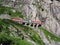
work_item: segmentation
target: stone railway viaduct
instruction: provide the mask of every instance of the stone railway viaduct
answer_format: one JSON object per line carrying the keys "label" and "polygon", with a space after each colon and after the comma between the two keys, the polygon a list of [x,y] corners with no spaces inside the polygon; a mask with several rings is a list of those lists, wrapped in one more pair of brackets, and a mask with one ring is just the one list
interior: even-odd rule
{"label": "stone railway viaduct", "polygon": [[44,24],[44,21],[35,21],[37,20],[33,21],[27,21],[20,18],[12,18],[12,20],[20,23],[21,24],[25,25],[26,27],[26,25],[34,27],[38,27]]}

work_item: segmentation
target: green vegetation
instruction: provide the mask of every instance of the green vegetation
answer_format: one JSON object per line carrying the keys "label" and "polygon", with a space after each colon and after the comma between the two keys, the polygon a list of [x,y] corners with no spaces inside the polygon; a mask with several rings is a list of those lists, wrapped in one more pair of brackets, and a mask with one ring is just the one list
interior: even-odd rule
{"label": "green vegetation", "polygon": [[11,21],[10,23],[8,19],[2,19],[4,20],[0,20],[0,44],[3,43],[1,44],[9,43],[9,45],[33,45],[33,44],[28,42],[24,40],[21,39],[23,38],[19,38],[17,37],[15,38],[14,36],[10,36],[10,32],[11,33],[9,28],[8,27],[13,24],[12,23]]}
{"label": "green vegetation", "polygon": [[[30,39],[37,43],[37,45],[45,45],[41,38],[37,33],[37,31],[36,33],[33,29],[26,26],[22,26],[24,25],[18,23],[11,20],[5,19],[3,19],[2,22],[4,22],[8,28],[8,25],[12,25],[14,27],[18,30],[20,30],[30,37]],[[28,35],[29,34],[31,35]]]}
{"label": "green vegetation", "polygon": [[57,41],[55,42],[60,42],[60,38],[50,32],[44,28],[43,27],[39,27],[39,29],[43,31],[46,37],[49,41],[52,40]]}
{"label": "green vegetation", "polygon": [[13,11],[9,12],[9,16],[10,15],[13,17],[19,17],[23,18],[22,12],[17,11],[15,12],[11,12]]}
{"label": "green vegetation", "polygon": [[[25,27],[25,26],[23,26],[24,27],[24,29],[22,27],[23,30],[31,39],[32,40],[37,43],[37,45],[45,45],[40,36],[37,34],[37,32],[36,32],[31,28],[30,27]],[[29,34],[29,35],[28,34]]]}
{"label": "green vegetation", "polygon": [[[14,26],[14,21],[13,21],[6,19],[0,19],[0,44],[2,44],[8,42],[8,43],[11,42],[9,45],[33,45],[33,44],[24,40],[22,40],[22,37],[18,36],[21,38],[16,37],[15,39],[14,34],[11,38],[10,34],[12,33],[11,29],[8,28],[11,26],[15,27]],[[12,17],[14,18],[15,17],[19,17],[23,18],[22,12],[17,11],[17,9],[14,13],[12,10],[14,9],[10,7],[1,6],[0,4],[0,15],[3,14],[8,14]],[[16,26],[15,29],[17,30]],[[16,21],[15,23],[17,23]],[[10,23],[10,21],[11,21],[11,22]],[[17,35],[18,35],[18,34],[17,33]]]}
{"label": "green vegetation", "polygon": [[3,6],[0,5],[0,14],[5,14],[9,12],[12,8],[11,7],[7,7]]}
{"label": "green vegetation", "polygon": [[8,42],[8,45],[32,45],[32,44],[26,41],[21,39],[22,38],[18,38],[7,35],[4,33],[5,34],[0,33],[0,44],[7,45]]}
{"label": "green vegetation", "polygon": [[13,12],[14,9],[10,7],[1,6],[0,4],[0,14],[8,14],[12,17],[19,17],[23,18],[22,12],[20,11],[15,10],[15,12]]}

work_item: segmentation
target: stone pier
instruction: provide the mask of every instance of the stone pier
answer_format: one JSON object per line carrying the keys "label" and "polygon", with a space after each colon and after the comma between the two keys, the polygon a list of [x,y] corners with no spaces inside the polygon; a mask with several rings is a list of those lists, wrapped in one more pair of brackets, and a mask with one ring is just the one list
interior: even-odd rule
{"label": "stone pier", "polygon": [[34,28],[36,24],[34,22],[33,27]]}
{"label": "stone pier", "polygon": [[36,28],[38,28],[39,24],[38,25],[37,23]]}
{"label": "stone pier", "polygon": [[29,28],[31,25],[31,23],[29,23]]}
{"label": "stone pier", "polygon": [[25,26],[27,26],[27,23],[25,23]]}

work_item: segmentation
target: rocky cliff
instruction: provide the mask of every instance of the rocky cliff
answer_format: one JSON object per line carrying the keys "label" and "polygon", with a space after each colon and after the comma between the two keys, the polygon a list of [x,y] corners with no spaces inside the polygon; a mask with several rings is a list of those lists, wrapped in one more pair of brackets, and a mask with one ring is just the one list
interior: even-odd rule
{"label": "rocky cliff", "polygon": [[[60,27],[60,23],[59,23],[60,21],[59,20],[60,20],[60,13],[59,12],[60,12],[60,7],[59,6],[60,6],[60,1],[59,0],[28,0],[29,1],[25,0],[25,2],[26,4],[23,7],[22,9],[24,10],[26,16],[27,15],[27,18],[30,18],[31,20],[39,19],[39,20],[44,20],[43,18],[46,18],[46,22],[44,26],[46,29],[48,29],[49,31],[59,36],[60,33],[60,28],[59,28]],[[24,1],[23,1],[24,2]],[[47,18],[46,17],[47,17]],[[42,19],[41,19],[42,18]]]}

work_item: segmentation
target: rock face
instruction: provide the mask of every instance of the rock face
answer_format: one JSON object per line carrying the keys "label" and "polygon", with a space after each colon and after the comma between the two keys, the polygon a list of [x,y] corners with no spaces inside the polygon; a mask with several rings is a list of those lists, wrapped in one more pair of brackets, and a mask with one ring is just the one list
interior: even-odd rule
{"label": "rock face", "polygon": [[[60,36],[60,0],[16,0],[15,3],[14,3],[14,1],[13,2],[9,2],[9,4],[11,4],[10,6],[15,7],[15,8],[18,8],[23,11],[23,13],[26,16],[26,19],[35,20],[35,19],[38,20],[39,19],[39,20],[44,20],[42,18],[46,18],[46,22],[45,25],[42,26],[49,30],[47,30],[55,34],[55,35]],[[59,44],[53,44],[52,42],[51,44],[46,44],[46,45],[59,45]],[[15,4],[15,6],[13,5],[12,4]],[[15,3],[16,3],[16,4]],[[18,6],[18,7],[17,7]],[[46,17],[47,17],[47,18]],[[45,40],[45,39],[44,40]],[[55,43],[55,42],[54,42]]]}
{"label": "rock face", "polygon": [[[28,19],[34,20],[37,19],[41,20],[41,18],[46,18],[47,17],[45,25],[42,26],[44,27],[50,31],[51,32],[58,36],[60,36],[60,27],[59,29],[60,25],[60,12],[59,14],[60,10],[60,1],[58,0],[31,0],[33,1],[29,2],[29,4],[25,4],[22,9],[24,10],[25,14],[26,15]],[[49,42],[48,44],[45,38],[44,40],[46,41],[46,45],[59,45],[59,44],[54,42],[55,41],[51,41],[54,43],[49,44]],[[26,0],[26,1],[27,1],[28,0]],[[43,36],[44,38],[44,35]]]}
{"label": "rock face", "polygon": [[59,36],[60,34],[60,27],[59,29],[60,25],[60,12],[59,14],[60,10],[60,1],[58,0],[25,0],[20,2],[23,2],[21,3],[25,2],[25,4],[24,5],[20,4],[24,7],[22,7],[22,11],[24,12],[24,15],[26,15],[27,20],[28,19],[35,20],[35,19],[39,20],[37,19],[41,20],[41,18],[46,18],[47,17],[45,25],[42,25],[49,30],[49,31],[54,33],[55,34]]}

